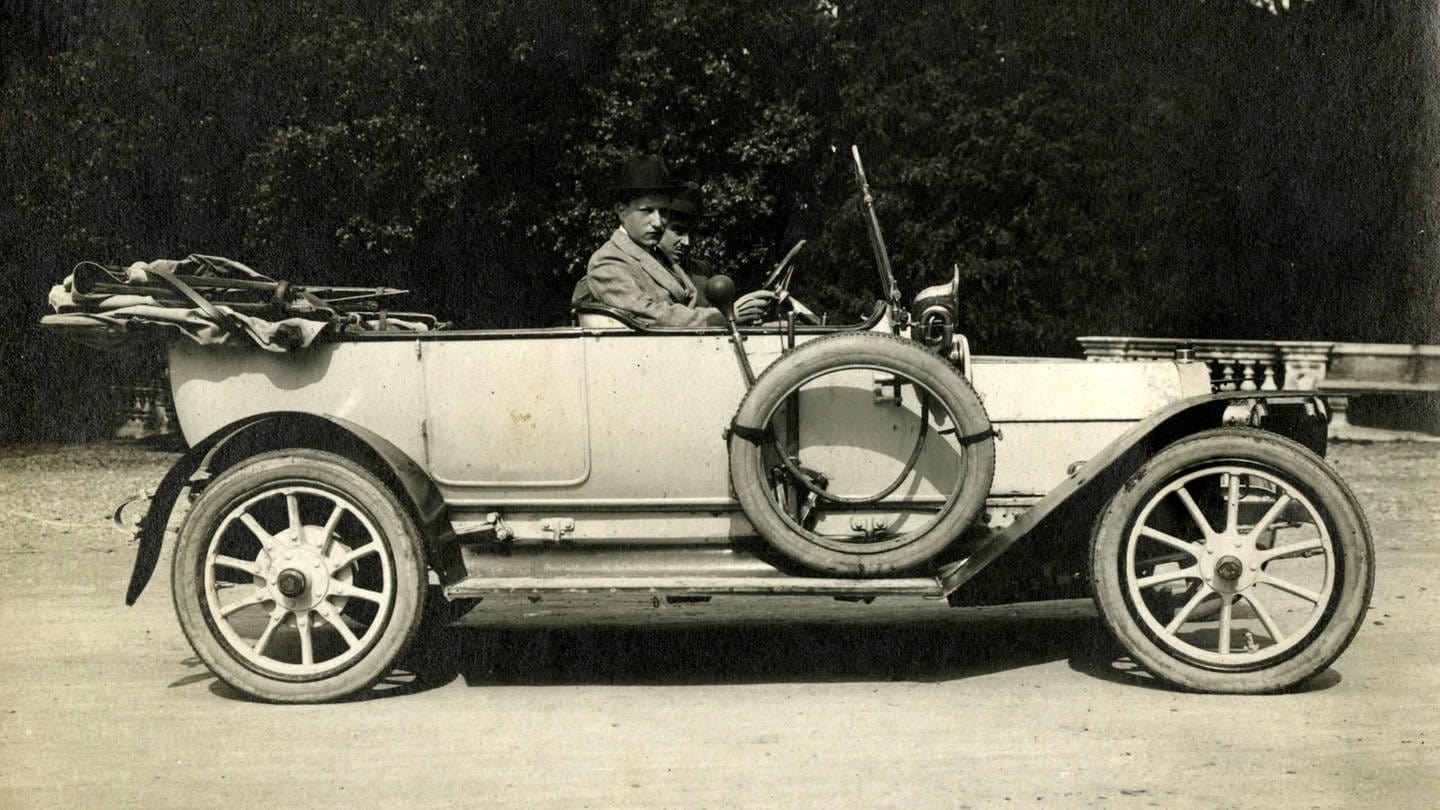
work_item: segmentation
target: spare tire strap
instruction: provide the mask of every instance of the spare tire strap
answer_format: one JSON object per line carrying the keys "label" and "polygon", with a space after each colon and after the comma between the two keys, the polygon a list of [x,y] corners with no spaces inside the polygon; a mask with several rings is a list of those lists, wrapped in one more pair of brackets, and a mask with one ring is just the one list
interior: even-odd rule
{"label": "spare tire strap", "polygon": [[979,443],[992,438],[999,438],[999,433],[992,427],[983,431],[967,436],[957,436],[957,442],[963,447]]}
{"label": "spare tire strap", "polygon": [[774,433],[768,424],[762,428],[743,426],[733,422],[726,434],[727,439],[732,436],[736,437],[755,445],[760,446],[774,441],[775,437]]}

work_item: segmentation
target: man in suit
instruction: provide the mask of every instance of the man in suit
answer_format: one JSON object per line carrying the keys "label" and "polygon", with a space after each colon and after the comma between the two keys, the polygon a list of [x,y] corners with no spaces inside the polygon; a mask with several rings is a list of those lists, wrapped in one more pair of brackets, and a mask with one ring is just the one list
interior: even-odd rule
{"label": "man in suit", "polygon": [[[671,196],[670,223],[659,243],[659,249],[670,261],[670,265],[687,276],[697,289],[697,307],[709,306],[704,294],[705,283],[714,272],[709,264],[689,256],[696,235],[695,231],[704,215],[704,200],[698,185],[692,181],[684,184]],[[784,299],[787,309],[794,310],[800,323],[823,324],[823,320],[792,295]],[[779,296],[767,290],[750,294],[768,302],[778,300]],[[744,298],[736,304],[737,311],[741,308]]]}
{"label": "man in suit", "polygon": [[671,199],[669,225],[659,241],[659,250],[669,261],[671,267],[676,268],[687,275],[698,291],[697,306],[708,306],[703,293],[705,283],[712,272],[708,264],[689,257],[694,235],[693,230],[704,213],[703,197],[697,183],[689,181],[680,186]]}
{"label": "man in suit", "polygon": [[[701,292],[685,271],[659,248],[670,224],[672,199],[683,188],[672,180],[663,159],[653,155],[628,158],[611,190],[616,200],[614,208],[621,225],[589,259],[586,276],[576,286],[571,303],[597,302],[625,310],[643,324],[661,326],[718,326],[726,323],[719,309],[704,305]],[[743,323],[759,320],[774,300],[774,294],[762,289],[737,299],[734,307],[736,320]]]}

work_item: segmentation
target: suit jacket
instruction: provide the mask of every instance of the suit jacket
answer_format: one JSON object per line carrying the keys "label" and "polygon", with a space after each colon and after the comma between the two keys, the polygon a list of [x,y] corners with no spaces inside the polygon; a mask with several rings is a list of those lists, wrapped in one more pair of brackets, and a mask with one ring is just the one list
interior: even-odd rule
{"label": "suit jacket", "polygon": [[707,307],[711,306],[705,294],[705,285],[714,272],[709,264],[697,259],[690,259],[684,266],[684,271],[696,288],[697,292],[695,304],[696,307]]}
{"label": "suit jacket", "polygon": [[663,326],[705,326],[724,325],[725,321],[718,309],[698,305],[700,297],[695,285],[681,268],[670,269],[661,259],[636,243],[620,227],[589,259],[586,277],[577,283],[571,303],[596,302],[627,311],[643,324]]}

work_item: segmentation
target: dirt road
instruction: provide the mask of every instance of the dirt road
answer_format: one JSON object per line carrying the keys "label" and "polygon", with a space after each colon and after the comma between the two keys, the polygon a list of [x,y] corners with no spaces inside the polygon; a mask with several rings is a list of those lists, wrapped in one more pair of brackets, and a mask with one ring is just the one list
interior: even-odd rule
{"label": "dirt road", "polygon": [[1331,455],[1365,504],[1376,538],[1380,574],[1367,623],[1347,653],[1302,693],[1268,697],[1197,696],[1160,689],[1114,656],[1086,603],[969,610],[895,599],[868,606],[820,601],[718,599],[707,605],[654,605],[648,600],[484,603],[492,628],[453,630],[431,641],[424,664],[377,699],[319,707],[276,707],[245,702],[210,676],[180,636],[163,576],[128,610],[121,601],[133,553],[125,537],[106,528],[107,509],[127,493],[156,481],[173,456],[126,445],[0,449],[0,807],[292,806],[813,807],[1433,807],[1440,780],[1440,444],[1344,445]]}

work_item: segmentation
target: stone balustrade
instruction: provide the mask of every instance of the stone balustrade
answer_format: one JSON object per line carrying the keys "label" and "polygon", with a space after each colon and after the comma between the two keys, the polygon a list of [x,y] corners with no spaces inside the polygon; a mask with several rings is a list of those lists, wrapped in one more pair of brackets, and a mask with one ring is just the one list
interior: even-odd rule
{"label": "stone balustrade", "polygon": [[1088,336],[1078,338],[1088,361],[1108,361],[1174,359],[1177,349],[1188,348],[1192,350],[1194,359],[1209,365],[1213,387],[1217,391],[1250,390],[1316,390],[1324,378],[1331,353],[1337,343],[1320,341],[1212,340],[1115,336]]}
{"label": "stone balustrade", "polygon": [[1332,409],[1331,436],[1342,436],[1352,429],[1347,417],[1348,396],[1372,394],[1433,394],[1440,391],[1440,346],[1424,345],[1343,343],[1319,341],[1212,340],[1115,336],[1090,336],[1078,338],[1088,361],[1134,361],[1176,358],[1178,349],[1193,352],[1193,359],[1208,364],[1214,391],[1287,390],[1312,391],[1326,395]]}
{"label": "stone balustrade", "polygon": [[118,438],[140,438],[167,434],[176,428],[171,415],[170,393],[166,380],[145,383],[123,383],[110,386],[117,398],[117,418],[119,422],[114,434]]}

